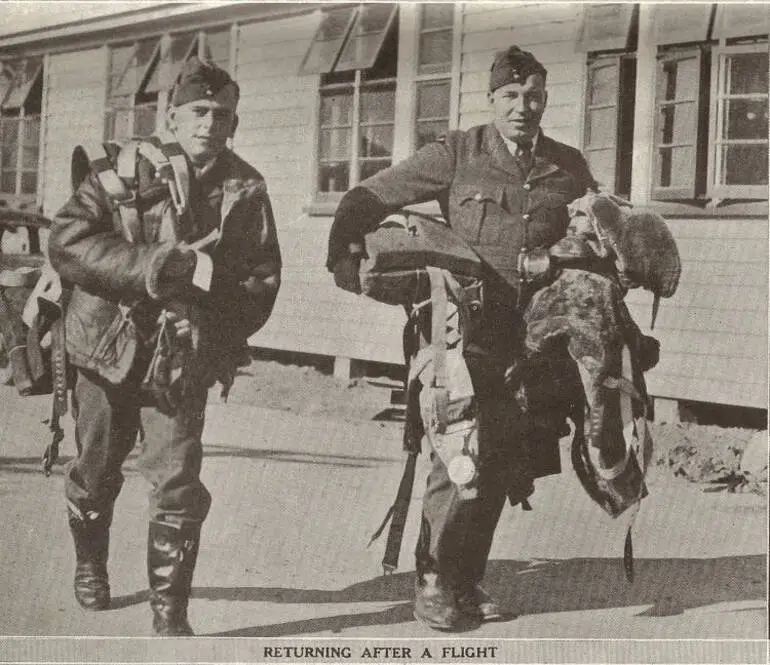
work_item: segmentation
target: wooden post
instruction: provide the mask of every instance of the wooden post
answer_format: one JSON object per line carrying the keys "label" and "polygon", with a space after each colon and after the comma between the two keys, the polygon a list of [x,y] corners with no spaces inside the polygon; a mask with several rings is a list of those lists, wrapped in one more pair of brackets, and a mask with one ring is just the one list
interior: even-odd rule
{"label": "wooden post", "polygon": [[347,380],[351,378],[352,359],[344,356],[336,356],[334,360],[334,365],[333,374],[335,378]]}
{"label": "wooden post", "polygon": [[658,398],[653,398],[654,422],[660,422],[677,423],[681,422],[679,410],[679,401],[672,399]]}

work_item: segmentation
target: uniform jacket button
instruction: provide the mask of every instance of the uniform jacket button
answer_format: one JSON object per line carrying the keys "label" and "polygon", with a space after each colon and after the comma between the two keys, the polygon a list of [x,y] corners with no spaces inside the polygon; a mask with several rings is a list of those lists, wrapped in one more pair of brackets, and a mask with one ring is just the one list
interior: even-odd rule
{"label": "uniform jacket button", "polygon": [[531,187],[530,183],[524,183],[523,185],[523,189],[528,191],[532,188]]}
{"label": "uniform jacket button", "polygon": [[528,221],[531,219],[531,215],[528,213],[524,213],[522,216],[522,217],[524,221]]}
{"label": "uniform jacket button", "polygon": [[482,196],[480,192],[476,192],[473,198],[477,201],[481,201],[482,200]]}

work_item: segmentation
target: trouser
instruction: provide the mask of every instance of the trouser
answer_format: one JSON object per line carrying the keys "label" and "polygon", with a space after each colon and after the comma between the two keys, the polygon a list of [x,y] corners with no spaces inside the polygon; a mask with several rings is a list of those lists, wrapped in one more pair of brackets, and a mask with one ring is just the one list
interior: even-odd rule
{"label": "trouser", "polygon": [[476,395],[477,405],[479,449],[477,496],[472,499],[461,499],[456,485],[449,479],[446,467],[437,454],[431,453],[432,466],[424,496],[421,528],[416,551],[416,567],[418,574],[436,572],[449,588],[460,589],[480,582],[483,577],[496,526],[507,496],[524,498],[532,492],[532,466],[529,462],[527,449],[521,435],[521,414],[513,394],[505,382],[506,362],[499,358],[469,354],[466,359]]}
{"label": "trouser", "polygon": [[[70,508],[81,515],[100,514],[112,508],[124,481],[121,467],[135,445],[140,425],[140,411],[144,397],[140,388],[141,370],[139,366],[119,387],[111,384],[93,372],[79,368],[72,400],[77,454],[65,471],[65,495]],[[156,411],[145,424],[144,448],[137,461],[138,470],[151,485],[149,496],[149,519],[178,526],[200,525],[208,513],[211,496],[199,478],[202,464],[202,436],[207,395],[206,387],[188,388],[176,415],[169,417]]]}

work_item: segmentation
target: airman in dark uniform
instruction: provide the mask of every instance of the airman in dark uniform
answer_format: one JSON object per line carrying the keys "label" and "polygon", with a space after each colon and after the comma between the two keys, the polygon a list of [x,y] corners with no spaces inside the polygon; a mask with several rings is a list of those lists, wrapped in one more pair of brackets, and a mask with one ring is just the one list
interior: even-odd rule
{"label": "airman in dark uniform", "polygon": [[330,235],[327,267],[334,272],[337,286],[359,293],[358,271],[364,248],[364,236],[389,214],[408,205],[436,199],[447,223],[479,253],[485,265],[482,319],[464,353],[477,395],[479,434],[479,474],[477,499],[461,501],[442,461],[435,454],[424,497],[421,533],[416,551],[416,618],[436,629],[451,630],[469,617],[482,621],[502,618],[503,612],[480,586],[494,534],[507,495],[512,504],[524,503],[533,490],[533,479],[559,471],[557,431],[549,441],[529,441],[522,433],[521,412],[504,377],[521,352],[522,285],[519,273],[520,253],[554,244],[566,234],[569,223],[568,204],[597,186],[580,151],[545,136],[539,126],[547,103],[546,70],[533,55],[514,46],[497,54],[491,67],[488,98],[495,119],[491,123],[461,131],[451,131],[444,139],[427,145],[406,160],[372,176],[348,192],[340,203]]}
{"label": "airman in dark uniform", "polygon": [[[52,266],[74,288],[65,319],[67,352],[78,373],[73,395],[77,453],[65,473],[65,492],[76,557],[74,593],[82,608],[101,611],[111,605],[107,563],[113,506],[123,484],[122,465],[134,446],[140,426],[140,407],[151,403],[159,412],[145,424],[144,448],[136,464],[150,484],[147,560],[154,633],[161,636],[192,635],[187,610],[202,528],[212,500],[200,477],[203,454],[201,439],[208,391],[217,380],[229,384],[246,341],[270,316],[280,283],[281,259],[269,196],[263,176],[226,146],[236,127],[239,87],[224,70],[194,57],[185,63],[171,93],[168,125],[190,168],[190,208],[176,219],[166,213],[172,209],[169,188],[154,165],[142,155],[134,163],[137,183],[135,197],[142,216],[135,236],[126,237],[127,223],[93,169],[59,212],[50,231],[49,252]],[[169,359],[157,356],[161,343],[167,341],[184,359],[179,379],[166,386]],[[219,238],[198,249],[196,243],[211,237]],[[107,156],[114,162],[126,153]]]}

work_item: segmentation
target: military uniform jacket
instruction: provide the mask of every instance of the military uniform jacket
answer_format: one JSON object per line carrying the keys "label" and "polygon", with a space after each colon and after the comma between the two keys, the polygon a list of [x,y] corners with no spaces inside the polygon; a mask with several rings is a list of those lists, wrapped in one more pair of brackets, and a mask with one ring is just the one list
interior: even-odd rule
{"label": "military uniform jacket", "polygon": [[450,132],[444,140],[427,145],[411,157],[360,183],[375,194],[390,211],[411,204],[436,199],[448,224],[465,239],[505,282],[514,286],[518,284],[517,263],[520,250],[551,246],[565,235],[569,222],[567,204],[596,186],[583,157],[578,150],[542,135],[538,138],[530,169],[512,155],[493,123],[461,131]]}
{"label": "military uniform jacket", "polygon": [[[93,370],[116,383],[128,374],[134,355],[126,352],[121,317],[121,305],[134,305],[134,319],[146,312],[151,326],[162,304],[150,298],[147,288],[148,277],[158,256],[174,243],[163,239],[159,227],[170,204],[167,187],[156,178],[146,159],[137,165],[138,201],[142,208],[142,240],[132,243],[124,238],[119,211],[92,172],[54,218],[49,241],[49,255],[52,266],[73,289],[65,320],[67,350],[74,365]],[[206,235],[213,227],[220,226],[221,238],[211,253],[215,269],[209,294],[192,287],[191,299],[197,306],[201,344],[209,344],[208,355],[215,358],[217,349],[238,348],[268,320],[280,284],[281,260],[272,211],[264,179],[254,168],[229,150],[225,150],[202,180],[191,187],[191,215],[180,223],[179,240],[192,242]]]}

